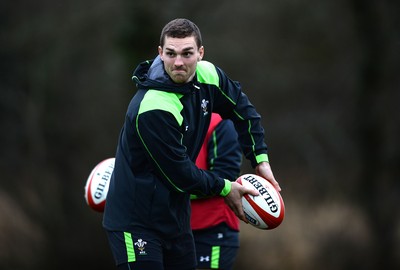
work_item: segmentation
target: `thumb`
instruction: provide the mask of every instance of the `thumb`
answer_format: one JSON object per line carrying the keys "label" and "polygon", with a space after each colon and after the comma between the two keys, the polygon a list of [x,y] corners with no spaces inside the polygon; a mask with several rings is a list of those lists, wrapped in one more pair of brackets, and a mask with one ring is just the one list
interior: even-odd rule
{"label": "thumb", "polygon": [[242,194],[249,194],[255,196],[259,196],[260,194],[258,190],[251,188],[245,188],[245,192]]}

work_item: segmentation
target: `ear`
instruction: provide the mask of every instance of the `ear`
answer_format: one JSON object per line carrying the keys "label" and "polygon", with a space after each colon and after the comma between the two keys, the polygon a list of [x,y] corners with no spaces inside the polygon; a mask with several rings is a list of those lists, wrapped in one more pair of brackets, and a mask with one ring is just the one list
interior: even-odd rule
{"label": "ear", "polygon": [[202,45],[199,49],[199,55],[197,60],[200,61],[201,61],[204,56],[204,48]]}
{"label": "ear", "polygon": [[158,46],[158,52],[161,59],[163,62],[163,56],[162,55],[163,51],[161,46]]}

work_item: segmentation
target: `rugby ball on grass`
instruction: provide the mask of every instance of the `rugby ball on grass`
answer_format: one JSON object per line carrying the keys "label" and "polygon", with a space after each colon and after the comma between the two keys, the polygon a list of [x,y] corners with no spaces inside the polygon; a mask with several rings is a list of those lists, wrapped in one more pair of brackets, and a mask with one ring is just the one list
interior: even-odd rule
{"label": "rugby ball on grass", "polygon": [[254,196],[246,193],[242,198],[243,209],[247,219],[251,225],[259,229],[268,230],[275,228],[281,224],[284,218],[285,212],[284,202],[280,194],[269,181],[260,176],[253,174],[244,174],[236,180],[239,183],[248,188],[256,189],[261,194],[258,196]]}
{"label": "rugby ball on grass", "polygon": [[115,158],[109,158],[104,160],[97,164],[91,172],[87,180],[85,187],[85,192],[84,196],[87,204],[94,210],[99,212],[103,212],[105,205],[111,176],[113,172],[115,162]]}

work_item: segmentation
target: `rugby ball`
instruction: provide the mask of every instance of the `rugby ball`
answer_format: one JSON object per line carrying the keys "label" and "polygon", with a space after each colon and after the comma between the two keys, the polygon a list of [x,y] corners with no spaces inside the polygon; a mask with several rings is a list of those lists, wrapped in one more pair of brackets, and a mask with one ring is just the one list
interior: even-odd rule
{"label": "rugby ball", "polygon": [[285,209],[283,200],[280,194],[269,181],[260,176],[253,174],[245,174],[236,179],[237,182],[245,187],[257,190],[261,194],[258,196],[254,196],[250,194],[245,194],[242,198],[243,209],[246,217],[250,224],[259,229],[268,230],[278,227],[283,221],[285,213]]}
{"label": "rugby ball", "polygon": [[85,189],[85,195],[84,193],[85,200],[89,207],[96,211],[100,212],[104,211],[105,204],[111,176],[113,172],[115,162],[115,158],[109,158],[104,160],[97,164],[91,172],[86,182]]}

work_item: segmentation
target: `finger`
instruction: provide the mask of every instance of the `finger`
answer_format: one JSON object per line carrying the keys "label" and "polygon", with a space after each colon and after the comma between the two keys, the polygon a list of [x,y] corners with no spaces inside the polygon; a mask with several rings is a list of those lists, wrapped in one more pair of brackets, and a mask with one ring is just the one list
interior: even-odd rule
{"label": "finger", "polygon": [[236,214],[240,220],[241,220],[247,224],[249,223],[245,215],[242,207],[239,207],[237,212]]}
{"label": "finger", "polygon": [[264,178],[271,183],[274,187],[276,190],[280,192],[281,190],[281,188],[278,182],[275,178]]}
{"label": "finger", "polygon": [[[246,223],[248,223],[248,221],[244,213],[242,202],[242,201],[240,198],[239,200],[232,204],[230,207],[239,219],[245,222]],[[243,189],[245,190],[252,191],[254,190],[249,189]]]}
{"label": "finger", "polygon": [[274,186],[276,190],[280,192],[281,190],[279,183],[275,180],[274,180],[271,182],[273,186]]}

